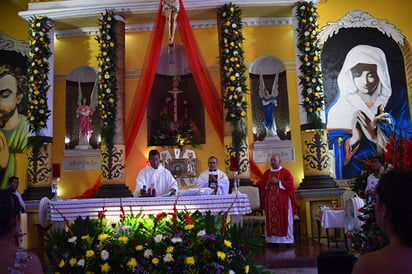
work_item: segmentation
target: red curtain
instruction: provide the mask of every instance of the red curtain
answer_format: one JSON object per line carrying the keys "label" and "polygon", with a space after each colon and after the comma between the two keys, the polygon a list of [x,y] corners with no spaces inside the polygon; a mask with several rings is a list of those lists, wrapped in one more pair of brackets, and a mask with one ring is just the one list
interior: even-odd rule
{"label": "red curtain", "polygon": [[[206,109],[213,123],[216,132],[223,145],[223,105],[206,66],[192,31],[182,0],[179,0],[180,8],[177,18],[178,29],[183,45],[184,51],[197,87]],[[126,159],[133,145],[139,130],[145,113],[157,67],[162,41],[166,19],[162,14],[162,4],[159,0],[159,8],[151,40],[148,47],[149,52],[146,56],[145,62],[143,66],[143,76],[137,89],[131,106],[137,106],[130,110],[126,124]]]}

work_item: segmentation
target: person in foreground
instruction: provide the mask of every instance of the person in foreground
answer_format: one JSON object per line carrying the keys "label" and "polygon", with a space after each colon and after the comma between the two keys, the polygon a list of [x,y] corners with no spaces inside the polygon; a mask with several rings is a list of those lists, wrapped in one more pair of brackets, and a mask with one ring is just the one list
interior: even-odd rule
{"label": "person in foreground", "polygon": [[262,207],[265,211],[266,219],[265,228],[266,226],[266,242],[269,244],[287,244],[292,247],[294,243],[293,227],[294,229],[293,223],[294,213],[297,207],[296,198],[294,189],[293,176],[287,169],[280,166],[281,160],[278,154],[271,157],[271,168],[266,171],[257,183],[259,186],[262,202]]}
{"label": "person in foreground", "polygon": [[166,194],[175,195],[178,190],[178,184],[173,176],[170,171],[163,167],[160,163],[160,155],[159,151],[155,150],[151,150],[149,153],[149,162],[145,168],[140,171],[136,179],[136,186],[134,194],[134,197],[146,196],[142,194],[143,191],[147,191],[154,188],[157,194],[151,196],[161,196]]}
{"label": "person in foreground", "polygon": [[389,274],[394,273],[401,274],[412,273],[412,235],[411,231],[412,223],[412,200],[410,196],[412,192],[412,169],[397,169],[389,171],[382,176],[377,187],[375,213],[377,222],[383,231],[389,238],[389,244],[381,249],[361,256],[354,265],[353,274],[365,274],[369,273],[377,274],[382,273]]}
{"label": "person in foreground", "polygon": [[42,265],[38,257],[33,253],[23,249],[18,248],[15,240],[20,227],[20,213],[21,211],[20,204],[16,196],[8,190],[0,190],[0,249],[2,250],[2,254],[0,257],[0,274],[7,273],[30,273],[34,274],[43,273]]}
{"label": "person in foreground", "polygon": [[208,160],[208,165],[209,169],[201,173],[197,180],[197,187],[202,188],[206,187],[213,189],[213,194],[220,195],[227,195],[229,192],[229,184],[230,186],[229,180],[226,174],[222,171],[217,168],[218,161],[215,156],[211,156]]}

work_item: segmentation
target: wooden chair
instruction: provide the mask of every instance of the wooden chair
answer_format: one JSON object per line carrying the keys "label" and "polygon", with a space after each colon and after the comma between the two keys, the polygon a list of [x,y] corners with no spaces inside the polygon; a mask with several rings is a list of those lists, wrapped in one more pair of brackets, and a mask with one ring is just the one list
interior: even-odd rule
{"label": "wooden chair", "polygon": [[264,233],[265,223],[265,217],[264,212],[261,207],[261,202],[259,188],[256,186],[238,186],[238,191],[243,194],[247,194],[249,199],[250,206],[252,211],[250,214],[243,216],[243,221],[249,221],[254,223],[255,224],[260,225],[262,233]]}

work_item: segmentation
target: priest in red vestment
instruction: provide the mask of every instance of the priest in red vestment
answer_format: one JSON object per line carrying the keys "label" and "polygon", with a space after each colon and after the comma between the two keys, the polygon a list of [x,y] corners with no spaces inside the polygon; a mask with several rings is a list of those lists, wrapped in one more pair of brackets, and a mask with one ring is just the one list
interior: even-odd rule
{"label": "priest in red vestment", "polygon": [[263,208],[266,216],[266,242],[270,244],[278,244],[280,243],[293,245],[294,241],[293,230],[293,219],[294,213],[297,207],[296,199],[292,174],[286,169],[280,166],[281,160],[278,154],[271,157],[271,168],[266,171],[257,183],[259,186]]}

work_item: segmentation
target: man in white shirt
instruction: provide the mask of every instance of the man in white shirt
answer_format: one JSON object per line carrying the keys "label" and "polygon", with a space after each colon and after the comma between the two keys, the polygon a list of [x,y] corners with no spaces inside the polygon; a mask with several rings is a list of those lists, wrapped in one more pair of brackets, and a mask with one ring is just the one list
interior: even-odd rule
{"label": "man in white shirt", "polygon": [[18,198],[21,208],[22,213],[26,212],[25,211],[25,204],[20,194],[17,190],[19,185],[19,178],[15,176],[11,176],[8,180],[8,189]]}
{"label": "man in white shirt", "polygon": [[197,188],[203,188],[207,187],[213,189],[213,194],[220,195],[227,195],[229,192],[229,184],[230,186],[229,180],[226,174],[222,171],[217,168],[218,161],[215,156],[211,156],[208,160],[208,165],[209,169],[201,173],[197,180]]}
{"label": "man in white shirt", "polygon": [[178,190],[178,184],[173,176],[170,171],[163,167],[160,163],[160,155],[159,151],[155,150],[151,150],[149,153],[149,162],[146,168],[142,169],[139,173],[136,179],[136,186],[134,194],[134,197],[145,196],[153,196],[148,193],[149,189],[155,189],[155,196],[159,196],[167,194],[175,195]]}

